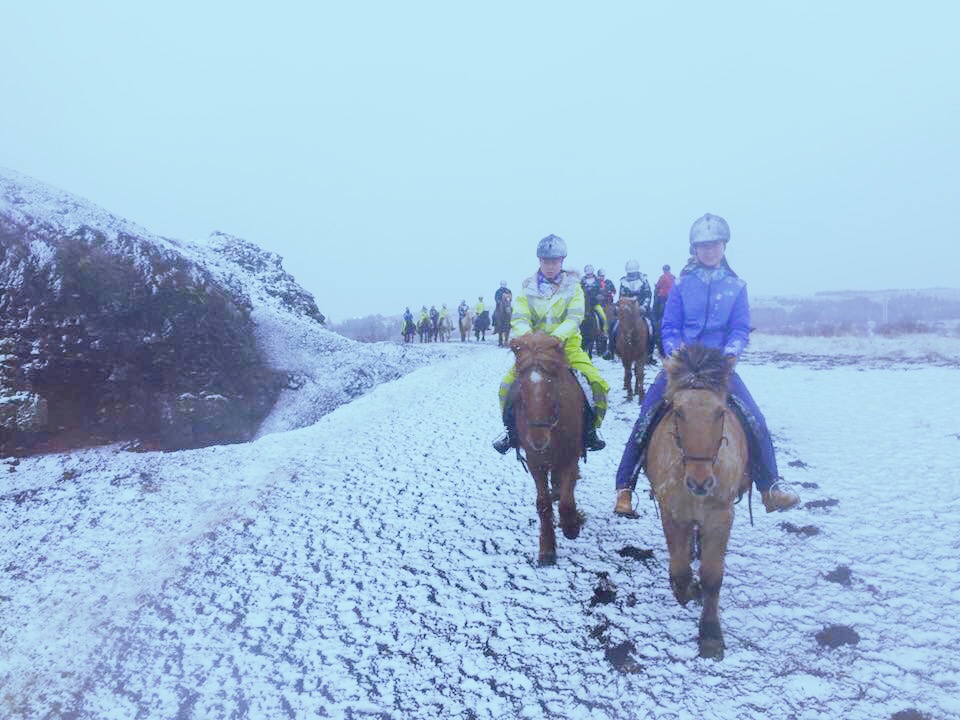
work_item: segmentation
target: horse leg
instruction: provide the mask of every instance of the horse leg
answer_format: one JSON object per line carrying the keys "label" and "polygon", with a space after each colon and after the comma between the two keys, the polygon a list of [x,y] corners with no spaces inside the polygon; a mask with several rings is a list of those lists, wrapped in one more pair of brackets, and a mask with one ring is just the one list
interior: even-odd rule
{"label": "horse leg", "polygon": [[553,508],[548,479],[547,471],[544,467],[531,468],[529,469],[535,480],[537,491],[536,505],[540,523],[540,541],[538,563],[542,566],[556,564],[556,543],[554,527]]}
{"label": "horse leg", "polygon": [[633,390],[631,372],[631,362],[628,358],[624,357],[622,359],[624,370],[624,387],[627,394],[627,402],[631,401],[633,397]]}
{"label": "horse leg", "polygon": [[699,656],[721,660],[724,654],[724,642],[718,613],[719,595],[724,573],[724,560],[733,519],[733,513],[729,509],[725,512],[719,512],[709,517],[700,533],[701,558],[700,563],[700,577],[703,596],[703,607],[699,624]]}
{"label": "horse leg", "polygon": [[691,522],[681,522],[674,520],[668,509],[661,506],[661,518],[670,557],[670,578],[671,588],[679,604],[684,607],[690,600],[699,599],[701,595],[700,586],[694,578],[691,567],[693,526]]}
{"label": "horse leg", "polygon": [[635,372],[636,394],[638,397],[640,403],[642,404],[644,397],[644,390],[643,386],[645,369],[645,361],[642,357],[635,362]]}
{"label": "horse leg", "polygon": [[575,487],[579,474],[578,466],[574,464],[572,468],[554,469],[552,473],[554,479],[559,478],[560,483],[558,508],[559,520],[564,536],[569,539],[575,539],[579,534],[581,527],[581,517],[577,510],[575,498]]}

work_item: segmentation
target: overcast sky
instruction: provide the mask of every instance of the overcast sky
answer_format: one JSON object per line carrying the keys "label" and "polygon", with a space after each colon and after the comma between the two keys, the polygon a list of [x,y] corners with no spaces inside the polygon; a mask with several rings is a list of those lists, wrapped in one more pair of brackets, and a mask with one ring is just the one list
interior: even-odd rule
{"label": "overcast sky", "polygon": [[726,217],[733,233],[727,256],[755,296],[846,289],[956,287],[960,250],[960,2],[939,2],[475,2],[165,3],[2,1],[0,164],[78,194],[161,235],[194,240],[217,230],[239,235],[283,256],[285,266],[333,319],[486,297],[505,279],[514,289],[535,269],[538,238],[556,232],[569,242],[568,268],[603,267],[616,282],[631,257],[655,280],[663,263],[683,264],[691,222],[706,211]]}

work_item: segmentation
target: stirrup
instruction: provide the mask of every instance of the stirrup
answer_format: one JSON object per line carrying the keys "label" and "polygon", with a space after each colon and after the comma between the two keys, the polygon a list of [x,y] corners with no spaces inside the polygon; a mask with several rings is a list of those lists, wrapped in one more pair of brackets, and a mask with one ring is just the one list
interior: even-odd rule
{"label": "stirrup", "polygon": [[[800,502],[799,494],[793,491],[788,484],[782,481],[778,480],[771,485],[767,490],[761,492],[761,497],[763,505],[768,513],[776,511],[784,511],[797,506]],[[786,504],[780,505],[772,498],[775,492],[784,500]]]}
{"label": "stirrup", "polygon": [[502,455],[505,455],[514,445],[510,436],[509,432],[506,431],[492,443],[493,448]]}

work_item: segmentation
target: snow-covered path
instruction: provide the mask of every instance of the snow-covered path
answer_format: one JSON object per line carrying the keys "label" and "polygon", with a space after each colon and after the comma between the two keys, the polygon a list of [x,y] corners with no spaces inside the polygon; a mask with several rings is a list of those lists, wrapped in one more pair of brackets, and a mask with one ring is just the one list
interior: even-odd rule
{"label": "snow-covered path", "polygon": [[[536,568],[537,532],[533,481],[511,457],[499,457],[488,445],[499,430],[495,388],[511,357],[497,348],[480,348],[377,388],[302,430],[266,436],[255,443],[180,453],[135,455],[108,448],[1,464],[0,534],[6,554],[0,585],[0,716],[94,718],[360,717],[405,718],[817,718],[960,717],[960,622],[951,610],[960,600],[960,544],[958,540],[960,429],[955,410],[960,369],[914,364],[891,368],[845,366],[830,370],[744,361],[740,371],[769,418],[786,478],[800,485],[806,508],[772,516],[755,503],[753,528],[742,504],[734,529],[720,604],[728,651],[721,663],[696,658],[696,608],[676,606],[667,579],[665,544],[652,503],[642,501],[638,521],[612,516],[614,472],[638,407],[622,403],[620,366],[598,361],[614,390],[604,433],[609,449],[589,455],[576,496],[588,519],[578,540],[558,539],[558,566]],[[860,637],[856,644],[822,645],[816,636],[830,625],[849,627]],[[820,640],[856,639],[839,626]]]}

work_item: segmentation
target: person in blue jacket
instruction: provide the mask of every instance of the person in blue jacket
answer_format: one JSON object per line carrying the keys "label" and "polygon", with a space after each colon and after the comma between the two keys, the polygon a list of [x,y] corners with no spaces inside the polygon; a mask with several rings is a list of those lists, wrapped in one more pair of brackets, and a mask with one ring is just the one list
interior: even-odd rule
{"label": "person in blue jacket", "polygon": [[[707,214],[693,222],[689,236],[691,260],[667,298],[662,324],[663,353],[670,355],[682,345],[697,343],[722,350],[726,356],[739,357],[748,342],[750,319],[746,283],[733,272],[725,258],[725,250],[731,234],[728,225],[720,216]],[[745,422],[750,450],[751,477],[760,492],[767,513],[797,506],[801,499],[779,477],[773,444],[764,417],[738,374],[732,371],[729,381],[730,399]],[[632,494],[645,459],[646,445],[660,414],[667,383],[666,372],[661,370],[644,397],[639,416],[628,440],[616,476],[617,501],[614,512],[621,515],[633,515]]]}

